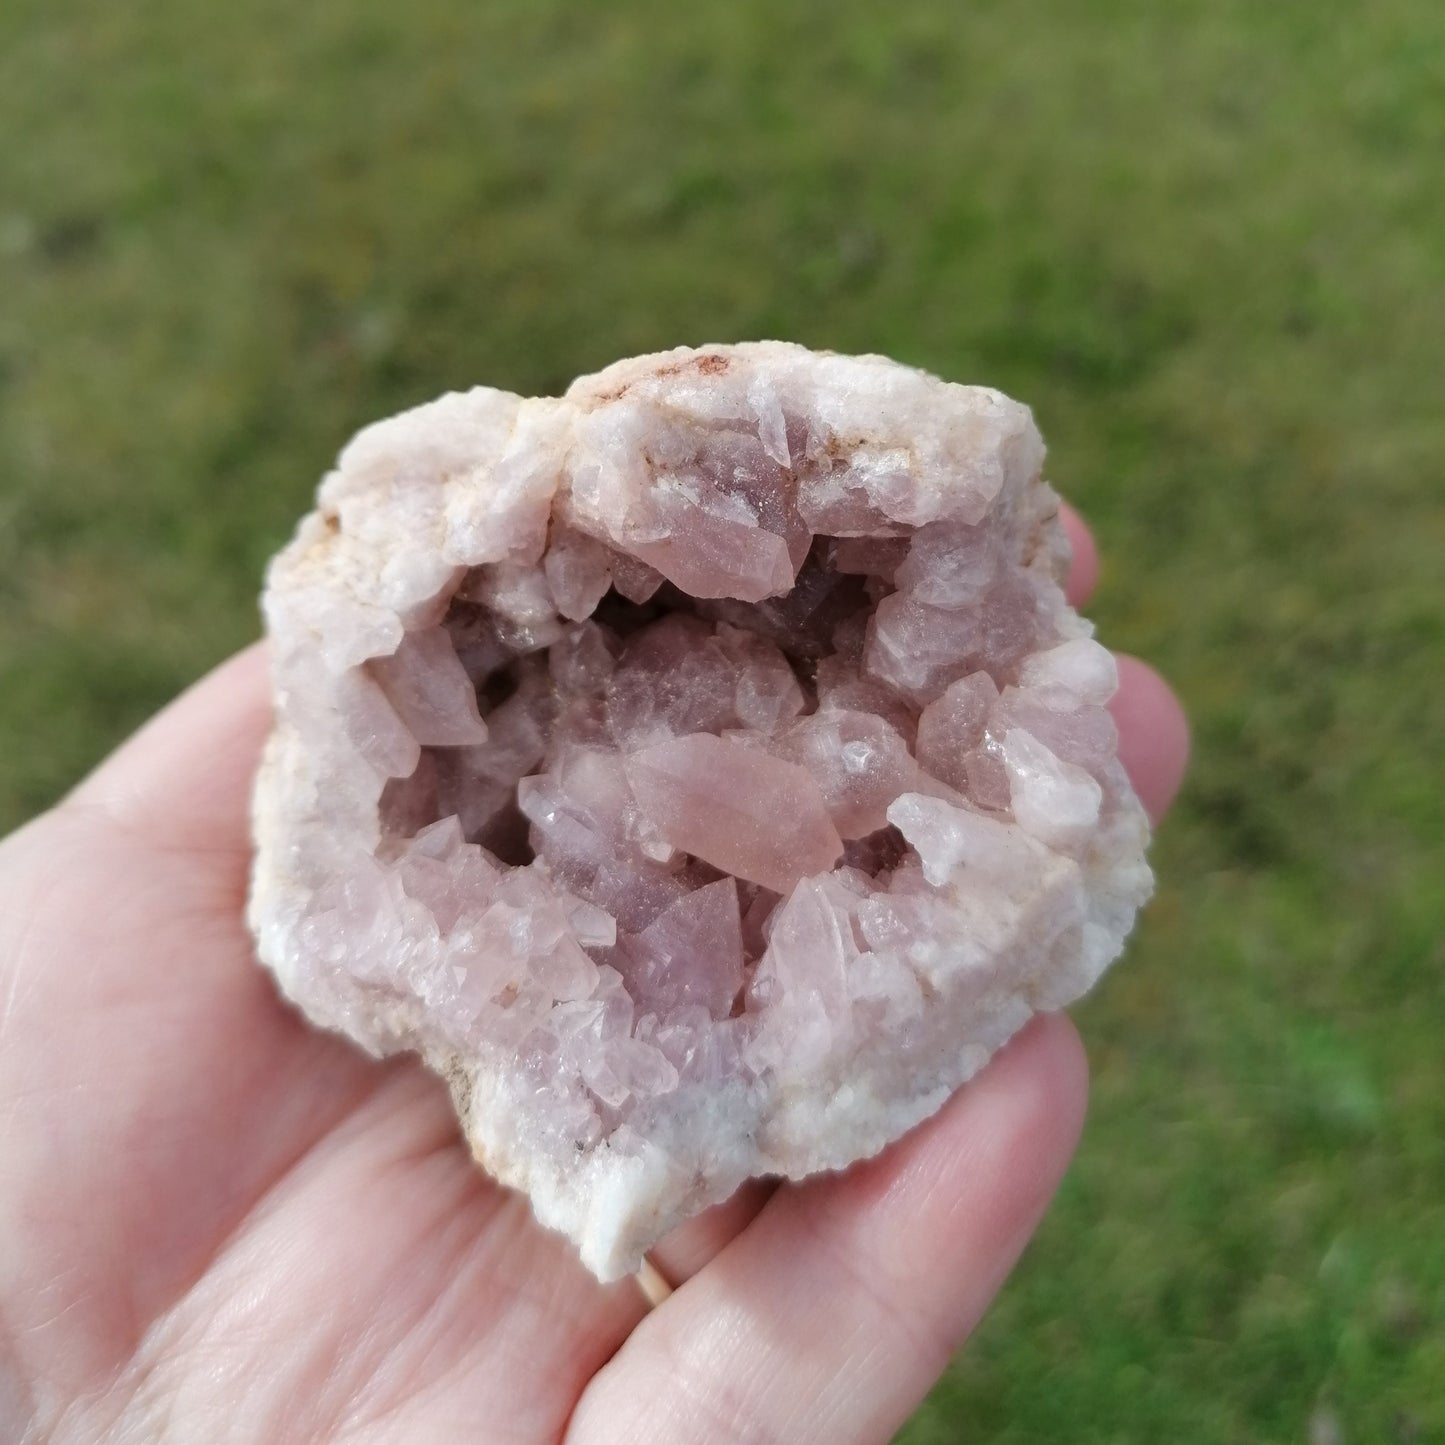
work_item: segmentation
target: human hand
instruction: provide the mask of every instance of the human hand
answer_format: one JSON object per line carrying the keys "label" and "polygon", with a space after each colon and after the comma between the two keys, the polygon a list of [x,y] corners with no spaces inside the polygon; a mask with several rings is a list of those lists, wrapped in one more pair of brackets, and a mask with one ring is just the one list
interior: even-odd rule
{"label": "human hand", "polygon": [[[269,720],[264,657],[255,647],[219,668],[132,738],[59,806],[0,844],[0,1436],[25,1442],[325,1442],[576,1441],[885,1441],[920,1400],[1008,1274],[1066,1167],[1083,1119],[1087,1072],[1078,1038],[1065,1016],[1038,1018],[932,1120],[849,1172],[775,1188],[760,1182],[673,1233],[650,1256],[675,1292],[651,1311],[636,1281],[598,1286],[562,1239],[538,1228],[524,1199],[493,1184],[467,1156],[444,1087],[410,1058],[379,1064],[301,1022],[257,965],[242,913],[250,854],[246,799]],[[1181,780],[1188,738],[1177,702],[1144,664],[1121,658],[1117,714],[1123,759],[1151,816],[1159,817]],[[1075,518],[1071,600],[1082,601],[1094,578],[1093,544]]]}

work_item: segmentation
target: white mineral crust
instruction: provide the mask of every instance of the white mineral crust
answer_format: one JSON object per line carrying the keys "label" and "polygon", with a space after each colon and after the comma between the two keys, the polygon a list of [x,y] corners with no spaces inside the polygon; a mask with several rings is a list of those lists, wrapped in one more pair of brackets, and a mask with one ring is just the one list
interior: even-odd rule
{"label": "white mineral crust", "polygon": [[1113,661],[1061,594],[1067,548],[1030,411],[994,390],[950,384],[890,361],[762,343],[638,357],[576,382],[562,399],[526,399],[481,387],[368,427],[351,442],[269,576],[264,605],[273,651],[276,720],[254,796],[256,857],[249,913],[262,959],[309,1018],[380,1054],[413,1049],[448,1080],[475,1156],[499,1179],[528,1193],[540,1221],[568,1235],[601,1280],[632,1271],[655,1240],[753,1175],[802,1176],[869,1156],[932,1112],[1036,1011],[1064,1007],[1114,960],[1150,887],[1145,817],[1116,758]]}

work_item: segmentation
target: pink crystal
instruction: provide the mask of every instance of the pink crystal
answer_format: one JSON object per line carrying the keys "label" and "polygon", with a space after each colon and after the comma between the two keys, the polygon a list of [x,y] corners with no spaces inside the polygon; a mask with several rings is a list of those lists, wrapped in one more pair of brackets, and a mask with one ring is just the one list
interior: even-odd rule
{"label": "pink crystal", "polygon": [[562,617],[575,621],[589,617],[612,584],[610,553],[604,545],[583,533],[568,529],[559,529],[551,541],[542,567],[548,591]]}
{"label": "pink crystal", "polygon": [[479,715],[476,692],[444,628],[431,627],[407,633],[396,652],[371,664],[375,675],[402,722],[421,746],[453,746],[484,741],[488,732]]}
{"label": "pink crystal", "polygon": [[655,745],[628,757],[625,771],[642,813],[670,845],[717,868],[780,893],[787,893],[800,879],[830,870],[842,853],[842,839],[831,821],[819,784],[806,768],[773,757],[737,741],[698,732]]}
{"label": "pink crystal", "polygon": [[[831,820],[843,839],[859,839],[886,826],[888,805],[912,784],[917,768],[901,735],[883,718],[874,713],[839,709],[815,713],[793,724],[780,734],[774,746],[781,756],[799,764],[815,782]],[[778,808],[789,805],[780,795],[773,800]]]}
{"label": "pink crystal", "polygon": [[980,672],[968,675],[951,684],[941,696],[923,708],[918,719],[916,746],[918,762],[932,776],[961,792],[969,791],[965,759],[983,739],[991,709],[998,699],[998,690],[989,674]]}
{"label": "pink crystal", "polygon": [[727,1018],[744,980],[744,954],[737,884],[733,878],[726,878],[681,895],[620,950],[627,960],[621,971],[629,992],[643,1006],[661,1014],[690,1003],[705,1007],[712,1018]]}
{"label": "pink crystal", "polygon": [[1062,598],[1067,551],[1028,410],[988,389],[954,386],[897,364],[765,343],[636,358],[576,382],[564,398],[527,400],[479,387],[369,428],[351,443],[269,576],[265,604],[276,675],[276,725],[255,794],[257,852],[250,912],[261,958],[307,1015],[379,1053],[413,1049],[449,1079],[468,1138],[489,1170],[528,1193],[540,1220],[569,1234],[599,1277],[617,1277],[669,1228],[759,1173],[797,1177],[871,1154],[938,1107],[1037,1008],[1059,1008],[1087,988],[1116,954],[1149,887],[1144,819],[1117,759],[1112,660]]}

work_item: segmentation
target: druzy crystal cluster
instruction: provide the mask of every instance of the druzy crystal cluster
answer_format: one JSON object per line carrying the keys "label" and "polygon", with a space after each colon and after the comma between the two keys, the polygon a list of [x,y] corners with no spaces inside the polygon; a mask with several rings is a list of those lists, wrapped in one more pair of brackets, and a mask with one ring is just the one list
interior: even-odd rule
{"label": "druzy crystal cluster", "polygon": [[1036,1011],[1060,1008],[1088,988],[1117,953],[1150,886],[1145,819],[1116,757],[1113,661],[1061,594],[1068,552],[1030,412],[993,390],[949,384],[893,362],[762,343],[639,357],[577,381],[562,399],[527,399],[480,387],[371,426],[351,442],[269,577],[264,606],[273,650],[276,719],[255,794],[256,859],[250,914],[262,958],[305,1014],[379,1054],[414,1049],[450,1082],[467,1138],[488,1170],[529,1194],[540,1220],[569,1234],[599,1278],[618,1277],[670,1228],[759,1173],[797,1177],[871,1154],[933,1111]]}

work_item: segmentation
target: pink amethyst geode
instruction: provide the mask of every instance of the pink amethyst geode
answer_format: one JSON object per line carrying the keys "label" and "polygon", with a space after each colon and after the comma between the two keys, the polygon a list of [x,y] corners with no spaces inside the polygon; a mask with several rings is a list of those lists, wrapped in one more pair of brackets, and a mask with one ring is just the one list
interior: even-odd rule
{"label": "pink amethyst geode", "polygon": [[449,396],[366,429],[346,448],[293,541],[271,565],[264,605],[273,651],[276,721],[254,795],[256,855],[250,913],[261,957],[305,1014],[379,1054],[413,1049],[449,1081],[468,1140],[488,1171],[529,1194],[539,1220],[569,1235],[599,1279],[618,1278],[665,1232],[755,1175],[802,1176],[868,1156],[930,1114],[1036,1011],[1059,1009],[1087,989],[1117,954],[1150,887],[1146,820],[1115,754],[1113,661],[1062,596],[1068,551],[1030,411],[993,390],[951,384],[889,361],[763,343],[679,351],[620,362],[549,400],[481,388]]}

